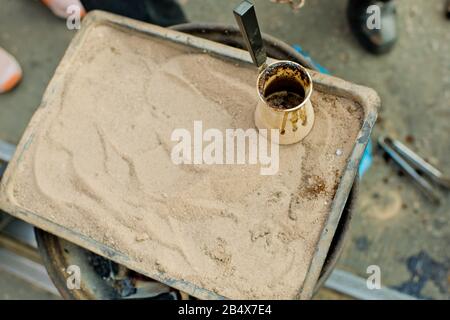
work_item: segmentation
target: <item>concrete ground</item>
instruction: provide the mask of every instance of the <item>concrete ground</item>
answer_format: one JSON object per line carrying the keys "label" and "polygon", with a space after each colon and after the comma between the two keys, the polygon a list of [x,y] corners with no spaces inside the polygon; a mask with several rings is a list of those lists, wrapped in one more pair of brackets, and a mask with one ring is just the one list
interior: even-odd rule
{"label": "concrete ground", "polygon": [[[317,61],[338,77],[374,88],[380,94],[383,104],[374,135],[387,134],[406,142],[431,163],[450,173],[450,53],[450,23],[443,15],[444,0],[398,0],[400,39],[394,51],[382,57],[375,57],[362,50],[350,33],[345,17],[346,1],[306,0],[306,5],[299,13],[293,13],[287,5],[272,4],[269,0],[255,0],[256,8],[262,30],[290,44],[300,44]],[[450,252],[448,248],[450,241],[450,193],[443,193],[443,203],[437,207],[430,204],[414,186],[408,178],[401,175],[376,152],[373,166],[363,179],[347,245],[338,267],[365,277],[368,266],[377,265],[381,268],[382,284],[421,298],[448,299],[450,282]],[[57,19],[37,1],[25,0],[0,0],[2,4],[0,15],[0,45],[15,55],[22,64],[25,74],[24,82],[12,93],[0,96],[0,139],[17,143],[32,114],[39,104],[42,94],[74,32],[66,29],[64,21]],[[241,1],[180,0],[190,21],[206,21],[235,24],[231,9]],[[324,292],[323,298],[337,298],[335,294]],[[0,298],[14,293],[2,292]],[[8,290],[6,286],[0,285],[0,291]]]}

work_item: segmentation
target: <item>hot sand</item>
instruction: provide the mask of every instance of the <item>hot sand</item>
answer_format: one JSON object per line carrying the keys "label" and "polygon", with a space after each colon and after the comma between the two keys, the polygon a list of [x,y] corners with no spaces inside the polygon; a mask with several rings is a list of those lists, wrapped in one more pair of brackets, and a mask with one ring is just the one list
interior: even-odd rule
{"label": "hot sand", "polygon": [[205,128],[254,128],[253,113],[258,99],[255,87],[256,70],[250,66],[214,58],[210,55],[152,38],[138,36],[103,25],[92,30],[85,39],[81,49],[66,68],[62,94],[45,101],[32,120],[29,130],[33,130],[32,141],[22,155],[6,190],[3,180],[0,207],[15,206],[38,214],[53,222],[107,245],[137,261],[138,267],[150,274],[164,273],[168,277],[184,280],[229,298],[295,298],[299,293],[330,208],[335,191],[361,125],[363,111],[359,106],[348,100],[314,92],[312,101],[316,114],[315,126],[309,136],[302,142],[291,146],[280,146],[280,172],[274,176],[261,176],[257,165],[174,165],[169,156],[174,143],[170,139],[172,131],[177,128],[191,129],[195,120],[201,119]]}

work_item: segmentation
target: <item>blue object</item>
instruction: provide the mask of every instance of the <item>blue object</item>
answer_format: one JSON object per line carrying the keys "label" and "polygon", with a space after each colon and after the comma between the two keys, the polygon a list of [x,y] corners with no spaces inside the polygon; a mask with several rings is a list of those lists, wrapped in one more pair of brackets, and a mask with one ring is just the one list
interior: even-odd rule
{"label": "blue object", "polygon": [[[363,176],[371,166],[373,161],[372,150],[372,142],[370,139],[368,143],[360,163],[358,170],[360,180]],[[329,75],[331,74],[327,69],[316,62],[312,59],[308,53],[304,51],[300,45],[296,44],[292,46],[296,51],[303,55],[316,69],[318,71],[321,73]]]}
{"label": "blue object", "polygon": [[372,150],[372,142],[370,139],[365,150],[359,166],[358,171],[360,179],[362,178],[362,177],[367,171],[371,166],[373,161]]}

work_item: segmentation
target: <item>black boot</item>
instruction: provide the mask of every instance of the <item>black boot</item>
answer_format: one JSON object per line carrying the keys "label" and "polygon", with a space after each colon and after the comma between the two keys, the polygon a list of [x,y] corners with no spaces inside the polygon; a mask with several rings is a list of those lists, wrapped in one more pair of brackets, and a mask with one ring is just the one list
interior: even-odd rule
{"label": "black boot", "polygon": [[163,26],[168,26],[188,22],[179,4],[174,0],[80,0],[87,11],[96,10],[102,10],[129,17],[135,19]]}
{"label": "black boot", "polygon": [[[355,35],[360,43],[370,52],[376,54],[381,54],[389,52],[393,47],[397,40],[397,30],[396,21],[397,17],[395,3],[391,0],[349,0],[347,13],[350,26],[352,31]],[[368,14],[367,9],[372,5],[377,5],[380,9],[380,24],[381,28],[376,28],[372,23],[374,18],[374,14],[371,10]]]}

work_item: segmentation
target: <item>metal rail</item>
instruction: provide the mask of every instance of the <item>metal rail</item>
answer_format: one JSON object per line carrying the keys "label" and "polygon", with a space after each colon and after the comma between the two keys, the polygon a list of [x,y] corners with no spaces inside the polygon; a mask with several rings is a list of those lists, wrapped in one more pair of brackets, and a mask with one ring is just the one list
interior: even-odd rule
{"label": "metal rail", "polygon": [[3,248],[15,254],[23,257],[35,263],[42,264],[42,260],[37,248],[32,246],[6,234],[7,233],[0,233],[0,248]]}
{"label": "metal rail", "polygon": [[59,293],[51,281],[44,266],[28,259],[17,255],[5,249],[0,248],[0,270],[3,270],[24,280],[29,283],[55,295],[59,296]]}
{"label": "metal rail", "polygon": [[382,287],[379,289],[369,289],[366,282],[366,279],[359,277],[352,273],[343,270],[335,269],[327,280],[324,285],[327,288],[351,297],[362,300],[417,300],[417,298],[386,287]]}

